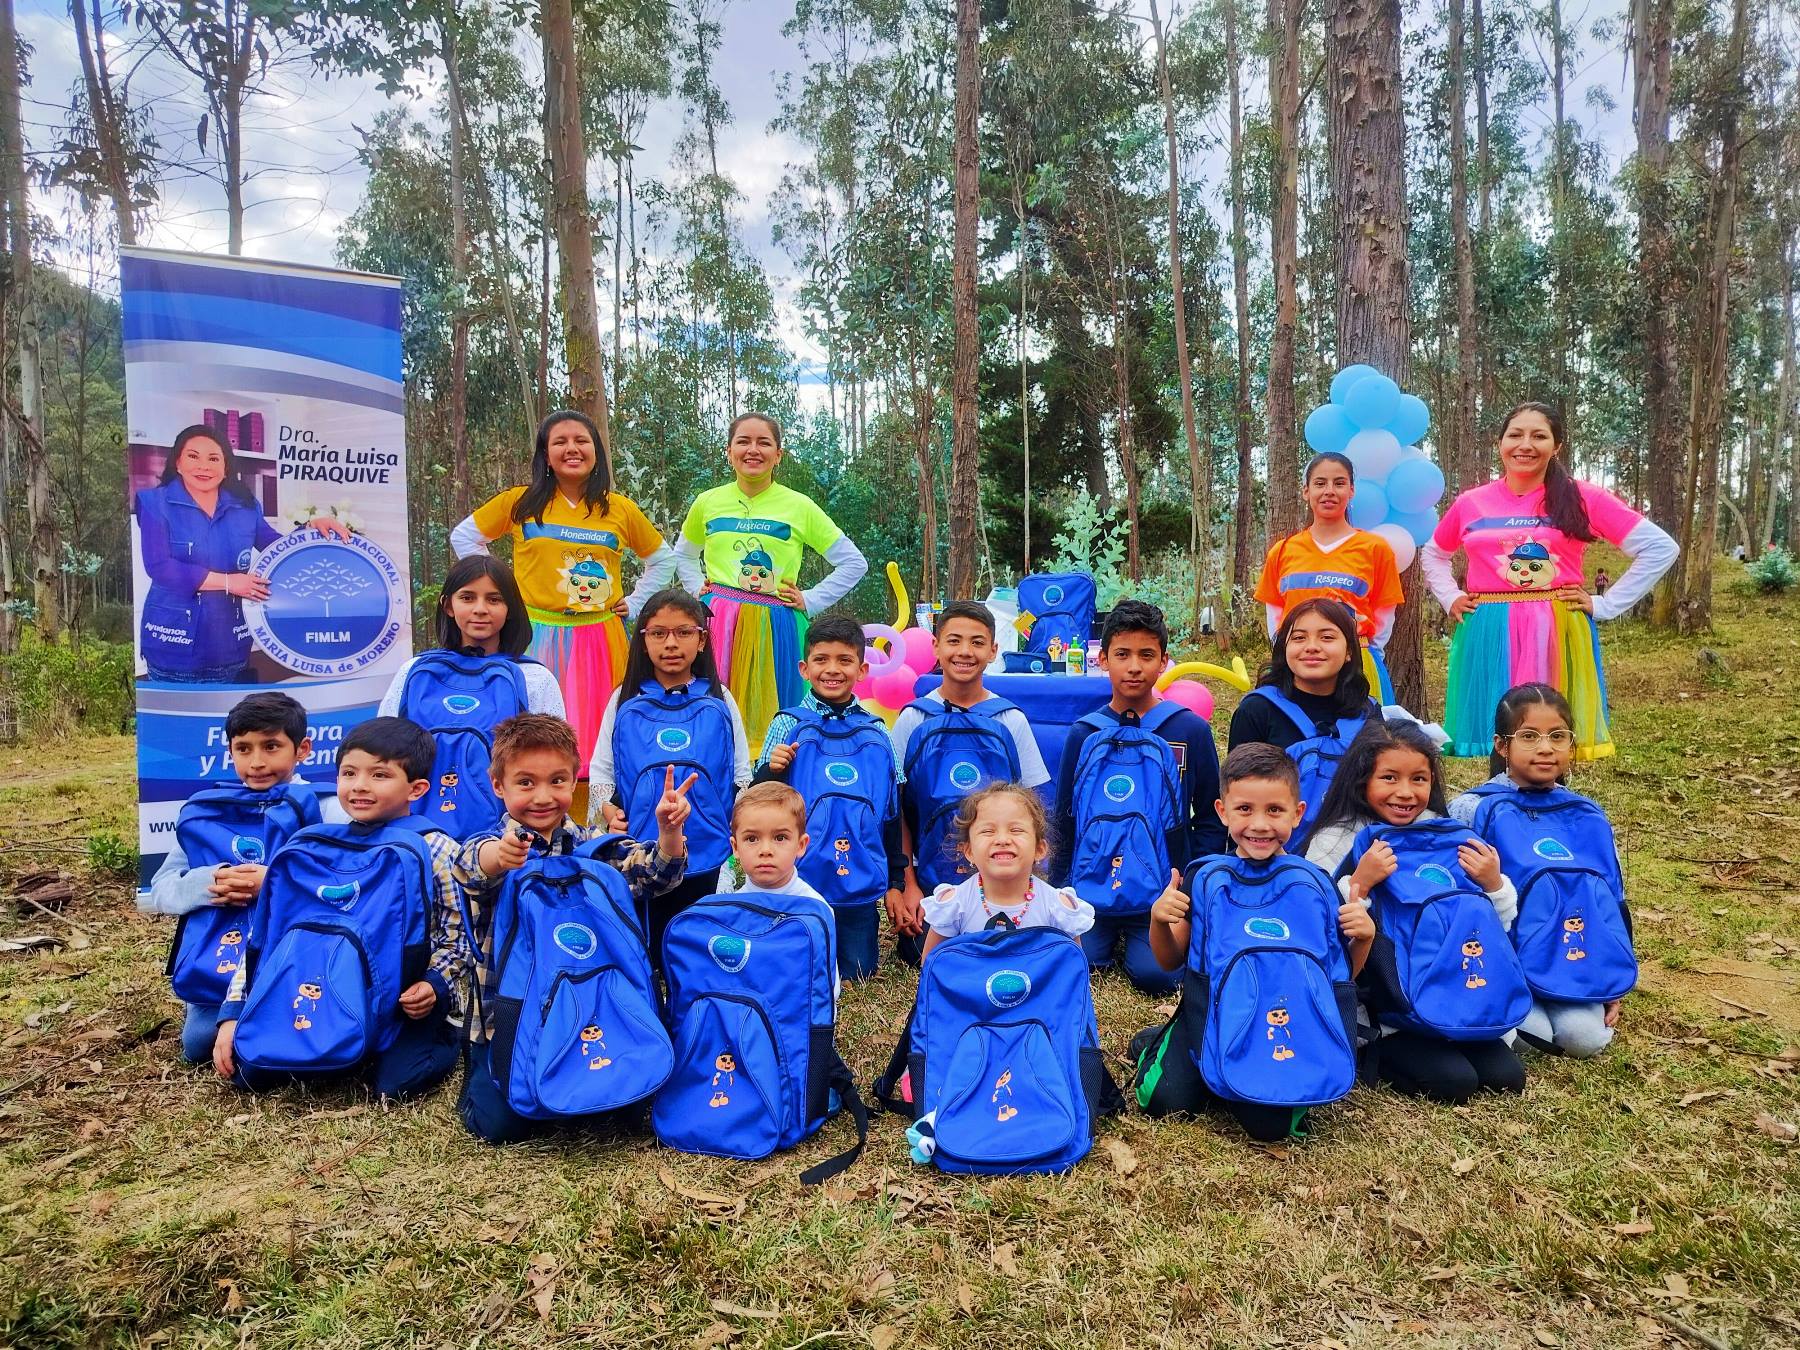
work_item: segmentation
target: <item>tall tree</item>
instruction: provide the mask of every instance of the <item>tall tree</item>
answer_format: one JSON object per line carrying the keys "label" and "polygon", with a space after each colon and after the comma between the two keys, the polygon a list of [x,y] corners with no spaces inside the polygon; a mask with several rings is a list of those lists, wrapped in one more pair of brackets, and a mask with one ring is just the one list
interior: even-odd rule
{"label": "tall tree", "polygon": [[1295,379],[1295,351],[1298,317],[1298,196],[1300,81],[1300,39],[1305,0],[1268,0],[1269,83],[1271,107],[1270,232],[1275,307],[1267,376],[1268,486],[1269,533],[1272,540],[1293,533],[1301,524],[1298,473],[1299,449]]}
{"label": "tall tree", "polygon": [[1450,212],[1453,243],[1457,323],[1457,349],[1454,408],[1450,440],[1454,453],[1452,480],[1460,491],[1483,481],[1483,452],[1475,429],[1478,383],[1474,264],[1468,214],[1468,165],[1466,123],[1464,0],[1449,0],[1448,49],[1449,81],[1449,148],[1451,181]]}
{"label": "tall tree", "polygon": [[467,407],[467,377],[470,317],[467,301],[470,270],[470,236],[467,207],[467,156],[463,135],[466,113],[461,101],[460,67],[452,5],[447,5],[438,30],[445,68],[451,76],[447,81],[449,106],[448,129],[452,283],[455,299],[451,317],[451,361],[449,406],[445,411],[448,418],[452,452],[452,502],[459,519],[467,517],[472,507]]}
{"label": "tall tree", "polygon": [[98,0],[70,0],[93,152],[92,176],[102,187],[113,208],[118,243],[123,247],[136,244],[136,215],[141,203],[136,181],[141,164],[134,153],[130,111],[123,91],[112,75],[107,49],[103,7]]}
{"label": "tall tree", "polygon": [[9,430],[6,456],[10,465],[12,444],[21,447],[24,466],[33,598],[40,634],[49,639],[58,629],[58,559],[56,523],[51,496],[51,473],[45,438],[40,337],[37,318],[33,258],[34,244],[22,133],[23,54],[18,39],[13,0],[0,0],[0,158],[0,174],[4,174],[5,242],[10,255],[8,294],[0,295],[0,306],[10,307],[17,336],[18,395],[15,401],[0,383],[5,406],[0,412]]}
{"label": "tall tree", "polygon": [[979,195],[979,97],[980,91],[979,0],[957,0],[953,138],[954,178],[954,229],[952,293],[954,344],[952,367],[952,447],[948,589],[951,598],[968,598],[974,594],[978,554],[977,515],[979,496],[979,430],[977,401],[979,334],[976,304]]}
{"label": "tall tree", "polygon": [[1257,540],[1254,525],[1254,484],[1251,457],[1252,446],[1248,258],[1244,172],[1245,151],[1242,124],[1242,63],[1238,31],[1238,0],[1222,0],[1229,99],[1229,164],[1232,226],[1231,235],[1237,356],[1234,419],[1237,462],[1233,574],[1234,584],[1242,588],[1252,583]]}
{"label": "tall tree", "polygon": [[[1680,485],[1679,420],[1674,391],[1675,327],[1668,297],[1673,249],[1668,178],[1674,0],[1632,0],[1631,53],[1637,147],[1635,178],[1638,219],[1638,282],[1643,321],[1641,453],[1645,466],[1649,516],[1670,533],[1681,533],[1684,514]],[[1658,608],[1666,619],[1670,607],[1659,598]],[[1664,595],[1672,602],[1672,580]]]}
{"label": "tall tree", "polygon": [[[1340,365],[1367,363],[1407,387],[1411,377],[1411,305],[1407,267],[1404,126],[1400,88],[1400,10],[1398,0],[1328,0],[1325,63],[1328,82],[1328,125],[1333,194],[1337,210],[1337,354]],[[1427,708],[1421,640],[1421,604],[1413,599],[1401,605],[1387,650],[1396,696],[1402,705],[1422,712]],[[1408,597],[1422,594],[1416,561],[1404,582]]]}
{"label": "tall tree", "polygon": [[[1182,253],[1179,146],[1165,35],[1155,0],[1149,2],[1156,49],[1157,71],[1168,160],[1169,247],[1173,317],[1183,430],[1189,466],[1190,500],[1190,551],[1194,565],[1193,628],[1198,632],[1200,611],[1204,603],[1206,559],[1210,549],[1211,488],[1210,477],[1211,455],[1201,453],[1194,404],[1192,364],[1189,351]],[[1290,345],[1290,404],[1291,400],[1291,349]]]}
{"label": "tall tree", "polygon": [[598,319],[591,208],[588,187],[582,100],[572,0],[543,0],[541,18],[544,65],[544,135],[549,166],[552,220],[557,244],[565,360],[571,406],[590,416],[601,431],[607,465],[612,466],[611,430]]}

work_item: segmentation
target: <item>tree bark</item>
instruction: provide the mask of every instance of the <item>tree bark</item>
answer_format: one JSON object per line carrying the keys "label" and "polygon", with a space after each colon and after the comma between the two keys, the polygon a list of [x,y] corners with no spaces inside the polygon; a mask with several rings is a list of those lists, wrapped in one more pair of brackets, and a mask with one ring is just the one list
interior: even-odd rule
{"label": "tree bark", "polygon": [[[1410,306],[1406,248],[1404,127],[1400,86],[1400,13],[1398,0],[1331,0],[1326,27],[1329,151],[1337,213],[1337,353],[1340,366],[1366,362],[1405,387],[1410,383]],[[1416,562],[1403,579],[1405,594],[1386,653],[1398,701],[1421,716],[1428,714],[1421,642],[1422,582]]]}
{"label": "tree bark", "polygon": [[[0,296],[0,303],[11,302],[17,321],[18,399],[5,398],[0,417],[11,419],[15,440],[23,452],[33,594],[39,632],[48,641],[59,628],[57,535],[51,495],[51,473],[44,437],[41,355],[35,305],[31,221],[22,134],[21,69],[13,0],[0,0],[0,154],[4,160],[5,243],[10,253],[10,296]],[[5,394],[4,380],[0,378],[0,398]]]}
{"label": "tree bark", "polygon": [[1450,85],[1449,140],[1451,190],[1450,205],[1457,306],[1457,352],[1454,409],[1450,438],[1455,449],[1455,462],[1450,466],[1457,491],[1473,487],[1483,481],[1482,449],[1475,429],[1478,381],[1473,248],[1469,230],[1467,181],[1468,173],[1465,114],[1464,0],[1450,0],[1448,41]]}
{"label": "tree bark", "polygon": [[1254,484],[1251,460],[1252,438],[1250,385],[1248,268],[1241,98],[1242,64],[1237,21],[1237,0],[1226,0],[1223,5],[1228,73],[1230,174],[1232,207],[1231,249],[1233,261],[1234,309],[1237,343],[1236,392],[1234,417],[1237,458],[1236,525],[1232,576],[1236,587],[1250,586],[1255,565]]}
{"label": "tree bark", "polygon": [[[453,472],[452,495],[455,517],[461,521],[473,508],[467,424],[467,372],[470,323],[468,305],[470,239],[466,206],[466,167],[461,126],[460,81],[447,81],[448,94],[452,104],[449,120],[449,191],[451,214],[451,266],[456,298],[451,320],[451,360],[449,405],[446,410]],[[456,61],[454,24],[447,15],[440,20],[440,39],[447,70]]]}
{"label": "tree bark", "polygon": [[1295,366],[1298,302],[1297,292],[1300,34],[1304,16],[1304,0],[1268,0],[1268,24],[1271,36],[1269,62],[1272,144],[1270,235],[1275,307],[1267,377],[1268,505],[1270,539],[1285,537],[1301,527],[1302,515],[1298,481],[1300,462]]}
{"label": "tree bark", "polygon": [[1634,116],[1637,140],[1638,280],[1645,317],[1643,365],[1644,455],[1649,517],[1665,529],[1679,534],[1685,514],[1681,498],[1678,421],[1673,388],[1675,330],[1667,293],[1672,271],[1667,176],[1669,152],[1672,35],[1675,0],[1633,0],[1631,56],[1634,79]]}
{"label": "tree bark", "polygon": [[[1493,189],[1489,127],[1489,100],[1488,81],[1490,60],[1486,40],[1484,0],[1471,0],[1470,8],[1476,111],[1476,159],[1478,247],[1483,250],[1482,261],[1485,270],[1485,254],[1491,239]],[[1487,343],[1478,334],[1479,400],[1478,429],[1482,417],[1492,417],[1497,399],[1497,388]],[[1485,464],[1480,457],[1485,450],[1477,448],[1475,462],[1478,482]]]}
{"label": "tree bark", "polygon": [[1747,0],[1735,0],[1722,89],[1717,97],[1719,160],[1712,184],[1706,244],[1706,269],[1700,282],[1704,304],[1697,309],[1698,328],[1691,374],[1688,452],[1689,500],[1693,503],[1682,532],[1682,589],[1675,608],[1678,631],[1691,635],[1711,628],[1713,567],[1717,544],[1720,485],[1719,460],[1726,416],[1726,375],[1732,313],[1730,273],[1736,221],[1738,168],[1742,149],[1738,126],[1746,97],[1745,56],[1748,23]]}
{"label": "tree bark", "polygon": [[[1157,72],[1167,150],[1170,270],[1175,341],[1183,427],[1190,473],[1190,550],[1195,574],[1196,596],[1189,627],[1197,635],[1206,561],[1210,546],[1211,489],[1209,456],[1202,456],[1197,427],[1187,326],[1179,192],[1179,157],[1174,102],[1168,66],[1165,36],[1155,0],[1150,0],[1150,12],[1156,46]],[[1291,339],[1290,331],[1290,397],[1291,401]]]}
{"label": "tree bark", "polygon": [[564,325],[564,345],[571,406],[587,414],[600,429],[607,466],[612,469],[611,432],[598,321],[591,210],[587,186],[587,168],[572,0],[543,0],[541,23],[545,73],[544,131],[548,156]]}
{"label": "tree bark", "polygon": [[952,302],[954,329],[952,388],[952,469],[950,489],[950,540],[948,592],[950,598],[972,598],[978,558],[979,435],[977,402],[979,347],[978,317],[976,308],[979,183],[979,0],[956,0],[957,40],[954,85],[954,224]]}

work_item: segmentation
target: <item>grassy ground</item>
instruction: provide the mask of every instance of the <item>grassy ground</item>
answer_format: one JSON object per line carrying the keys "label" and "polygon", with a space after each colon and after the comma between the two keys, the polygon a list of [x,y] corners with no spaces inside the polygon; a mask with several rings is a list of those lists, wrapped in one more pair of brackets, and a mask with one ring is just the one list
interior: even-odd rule
{"label": "grassy ground", "polygon": [[[647,1141],[569,1137],[501,1151],[474,1145],[454,1122],[451,1091],[390,1111],[349,1090],[248,1100],[181,1062],[161,966],[169,930],[134,913],[126,884],[88,871],[87,838],[108,829],[131,838],[132,742],[106,738],[0,751],[0,878],[58,863],[79,877],[72,917],[88,931],[84,948],[0,956],[0,1344],[351,1345],[1211,1345],[1788,1346],[1800,1344],[1800,1143],[1800,900],[1795,868],[1800,810],[1799,601],[1764,602],[1725,588],[1714,638],[1681,644],[1626,625],[1608,630],[1609,667],[1622,757],[1582,771],[1578,784],[1607,803],[1623,839],[1645,973],[1614,1048],[1596,1063],[1533,1058],[1527,1095],[1449,1111],[1363,1088],[1324,1113],[1308,1145],[1260,1149],[1213,1122],[1107,1121],[1093,1157],[1067,1178],[955,1180],[907,1164],[899,1121],[881,1119],[862,1163],[823,1191],[801,1191],[796,1171],[844,1145],[846,1124],[760,1167],[668,1154]],[[891,970],[845,998],[841,1045],[863,1079],[881,1063],[910,999],[909,981]],[[1104,1040],[1115,1058],[1158,1008],[1109,975],[1096,984]],[[5,906],[0,937],[60,930]]]}

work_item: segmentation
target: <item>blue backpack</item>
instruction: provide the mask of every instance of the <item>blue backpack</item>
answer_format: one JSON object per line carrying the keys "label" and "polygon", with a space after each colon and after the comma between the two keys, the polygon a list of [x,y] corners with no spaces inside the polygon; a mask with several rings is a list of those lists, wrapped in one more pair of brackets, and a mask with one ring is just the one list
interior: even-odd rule
{"label": "blue backpack", "polygon": [[1225,856],[1200,863],[1189,879],[1193,918],[1180,1014],[1190,1019],[1190,1043],[1206,1087],[1220,1098],[1278,1106],[1320,1106],[1345,1096],[1355,1083],[1356,994],[1337,920],[1340,897],[1330,878],[1317,866],[1297,856],[1280,854],[1265,863]]}
{"label": "blue backpack", "polygon": [[652,1105],[651,1124],[662,1144],[686,1152],[750,1160],[796,1145],[819,1130],[842,1101],[858,1124],[859,1140],[850,1150],[801,1174],[808,1185],[841,1172],[859,1156],[867,1136],[867,1114],[834,1044],[836,961],[835,921],[828,905],[810,896],[758,894],[722,894],[697,902],[670,919],[663,938],[663,970],[669,986],[668,1021],[674,1032],[674,1069]]}
{"label": "blue backpack", "polygon": [[1519,1026],[1531,1009],[1532,997],[1509,938],[1489,898],[1461,867],[1457,849],[1475,835],[1456,821],[1438,818],[1403,826],[1372,824],[1359,831],[1338,875],[1348,875],[1377,838],[1386,842],[1396,855],[1397,869],[1370,897],[1377,929],[1388,941],[1376,943],[1367,968],[1378,989],[1384,1020],[1453,1041],[1492,1040]]}
{"label": "blue backpack", "polygon": [[797,865],[801,877],[833,905],[871,905],[886,895],[889,865],[882,837],[883,824],[896,813],[896,792],[892,743],[879,720],[857,708],[843,715],[823,715],[810,709],[793,712],[799,727],[792,740],[797,747],[785,779],[806,801],[806,832],[812,841]]}
{"label": "blue backpack", "polygon": [[1604,1002],[1621,997],[1637,985],[1638,968],[1613,831],[1602,809],[1590,799],[1559,784],[1544,791],[1522,791],[1505,784],[1485,784],[1474,790],[1481,798],[1471,827],[1499,851],[1504,869],[1518,888],[1520,911],[1511,935],[1529,986],[1540,997],[1575,1002]]}
{"label": "blue backpack", "polygon": [[911,1023],[875,1093],[891,1109],[904,1109],[891,1092],[902,1067],[910,1070],[915,1118],[932,1117],[937,1167],[949,1172],[991,1174],[1062,1172],[1088,1154],[1097,1117],[1119,1101],[1099,1046],[1087,961],[1078,942],[1057,930],[1041,927],[965,933],[942,941],[924,964]]}
{"label": "blue backpack", "polygon": [[729,823],[734,793],[734,733],[729,710],[722,698],[710,695],[701,681],[667,690],[654,681],[647,681],[637,696],[620,701],[615,718],[613,738],[616,789],[633,829],[646,833],[653,826],[655,808],[664,790],[667,766],[674,766],[677,784],[691,771],[700,776],[687,795],[692,811],[686,823],[690,875],[718,867],[730,854]]}
{"label": "blue backpack", "polygon": [[[531,1120],[576,1117],[619,1109],[648,1099],[666,1082],[674,1063],[671,1041],[659,1017],[651,967],[632,894],[621,873],[605,860],[610,852],[630,842],[612,834],[591,840],[569,853],[537,855],[508,876],[495,897],[488,943],[486,995],[492,998],[488,1071],[512,1111]],[[477,931],[464,910],[467,932]]]}
{"label": "blue backpack", "polygon": [[1075,838],[1067,882],[1102,915],[1134,915],[1147,912],[1166,886],[1174,860],[1169,857],[1167,835],[1184,820],[1183,782],[1172,747],[1156,732],[1181,706],[1163,701],[1139,718],[1123,723],[1104,711],[1088,714],[1076,725],[1094,728],[1081,749],[1073,776],[1072,805]]}
{"label": "blue backpack", "polygon": [[907,797],[919,882],[926,892],[941,884],[956,884],[973,872],[965,859],[951,856],[946,844],[957,808],[970,793],[997,781],[1016,781],[1020,773],[1019,755],[1010,732],[999,720],[1001,714],[1015,708],[1008,700],[992,696],[968,710],[938,700],[918,699],[908,706],[923,718],[909,740],[903,765],[908,785]]}
{"label": "blue backpack", "polygon": [[[191,869],[243,863],[266,864],[291,835],[321,820],[317,797],[311,785],[296,780],[258,793],[239,784],[203,789],[192,795],[181,809],[176,828],[177,841]],[[174,994],[186,1002],[214,1006],[222,1002],[242,959],[249,934],[251,907],[207,904],[180,917],[166,968]]]}
{"label": "blue backpack", "polygon": [[435,828],[415,816],[372,828],[351,824],[323,824],[300,831],[271,860],[253,924],[248,994],[236,1030],[235,1049],[242,1062],[258,1069],[311,1073],[347,1070],[390,1047],[397,1037],[403,1015],[397,1007],[400,992],[424,976],[428,960],[428,917],[434,887],[432,857],[424,834]]}
{"label": "blue backpack", "polygon": [[1020,581],[1017,591],[1017,601],[1020,614],[1033,616],[1024,651],[1046,653],[1051,639],[1059,639],[1065,648],[1071,645],[1085,645],[1091,636],[1096,613],[1097,590],[1093,577],[1084,573],[1030,575]]}
{"label": "blue backpack", "polygon": [[458,840],[495,828],[501,817],[503,806],[490,781],[493,730],[501,721],[528,710],[528,695],[519,661],[508,657],[476,656],[449,650],[432,650],[415,658],[402,689],[399,714],[432,732],[435,748],[430,791],[413,804],[413,814],[428,820]]}
{"label": "blue backpack", "polygon": [[1295,702],[1272,686],[1260,685],[1247,692],[1245,698],[1263,698],[1286,716],[1304,738],[1287,747],[1286,752],[1296,764],[1300,780],[1299,798],[1314,812],[1320,807],[1348,747],[1369,717],[1379,716],[1379,710],[1371,699],[1363,716],[1339,718],[1330,734],[1320,735],[1312,718]]}

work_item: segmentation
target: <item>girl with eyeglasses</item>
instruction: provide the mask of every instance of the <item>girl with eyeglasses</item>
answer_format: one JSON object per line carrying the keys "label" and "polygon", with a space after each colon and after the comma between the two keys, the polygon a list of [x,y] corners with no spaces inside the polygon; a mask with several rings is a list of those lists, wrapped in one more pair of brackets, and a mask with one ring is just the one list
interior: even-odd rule
{"label": "girl with eyeglasses", "polygon": [[[1585,915],[1575,906],[1555,925],[1565,931],[1553,936],[1551,966],[1598,960],[1601,925],[1616,905],[1628,950],[1629,928],[1623,914],[1622,870],[1610,836],[1598,849],[1607,856],[1585,857],[1552,835],[1551,827],[1519,831],[1496,828],[1496,812],[1482,805],[1500,794],[1540,818],[1585,806],[1605,820],[1596,803],[1566,788],[1566,778],[1576,750],[1575,720],[1568,699],[1547,683],[1528,683],[1507,690],[1496,708],[1488,782],[1451,800],[1448,814],[1482,834],[1499,849],[1507,874],[1528,877],[1550,858],[1598,875],[1610,891],[1611,904]],[[1539,995],[1518,1034],[1529,1044],[1581,1059],[1599,1054],[1613,1040],[1623,997],[1597,1001],[1552,999]],[[1528,979],[1534,974],[1531,961],[1526,961]],[[1533,887],[1522,881],[1528,899]]]}
{"label": "girl with eyeglasses", "polygon": [[[667,584],[677,571],[674,552],[637,504],[614,488],[598,427],[581,412],[565,409],[550,413],[538,427],[527,484],[508,488],[486,501],[451,531],[451,545],[458,559],[487,553],[491,542],[510,537],[514,568],[530,628],[529,656],[553,672],[582,757],[578,775],[588,777],[587,752],[597,736],[600,716],[619,679],[627,647],[623,619],[637,615],[645,598]],[[635,552],[644,562],[638,586],[627,596],[621,584],[623,551]]]}
{"label": "girl with eyeglasses", "polygon": [[591,752],[589,821],[617,834],[643,828],[652,817],[669,769],[699,775],[687,796],[691,810],[686,825],[689,864],[682,885],[650,901],[646,928],[652,962],[660,964],[662,932],[672,915],[717,890],[719,871],[731,853],[730,823],[737,792],[752,781],[750,745],[739,703],[722,681],[712,648],[707,607],[678,587],[660,590],[645,601],[629,648],[620,685],[607,702]]}

